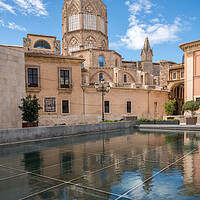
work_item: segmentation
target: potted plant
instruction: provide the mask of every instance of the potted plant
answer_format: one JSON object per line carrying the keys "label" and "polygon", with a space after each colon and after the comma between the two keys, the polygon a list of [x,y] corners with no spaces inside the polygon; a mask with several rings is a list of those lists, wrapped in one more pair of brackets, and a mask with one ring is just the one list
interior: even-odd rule
{"label": "potted plant", "polygon": [[197,121],[197,117],[194,117],[195,111],[197,111],[199,109],[200,105],[197,101],[192,100],[190,101],[185,102],[183,106],[182,105],[182,110],[185,111],[189,112],[190,110],[191,116],[192,117],[186,118],[186,125],[196,125]]}
{"label": "potted plant", "polygon": [[[176,101],[174,98],[173,100],[169,100],[169,101],[165,103],[164,107],[165,109],[165,113],[168,115],[173,115],[173,113],[175,110],[175,105]],[[174,119],[174,117],[167,117],[167,119]]]}
{"label": "potted plant", "polygon": [[31,94],[30,94],[25,98],[21,99],[22,101],[22,106],[19,106],[19,107],[22,111],[22,120],[27,122],[21,124],[23,128],[28,127],[37,127],[38,125],[39,110],[42,109],[42,108],[38,102],[38,100],[34,94],[33,98]]}

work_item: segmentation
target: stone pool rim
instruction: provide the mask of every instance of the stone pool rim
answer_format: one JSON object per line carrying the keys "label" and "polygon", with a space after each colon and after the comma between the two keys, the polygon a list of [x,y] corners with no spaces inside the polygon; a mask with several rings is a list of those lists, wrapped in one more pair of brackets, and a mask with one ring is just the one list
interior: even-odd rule
{"label": "stone pool rim", "polygon": [[45,126],[28,128],[8,129],[4,129],[0,130],[0,145],[3,144],[8,144],[25,142],[29,142],[46,139],[55,139],[59,137],[63,137],[77,135],[92,133],[115,130],[125,129],[136,128],[136,122],[134,121],[125,121],[121,122],[115,122],[101,123],[85,124],[63,125],[53,126],[43,127]]}

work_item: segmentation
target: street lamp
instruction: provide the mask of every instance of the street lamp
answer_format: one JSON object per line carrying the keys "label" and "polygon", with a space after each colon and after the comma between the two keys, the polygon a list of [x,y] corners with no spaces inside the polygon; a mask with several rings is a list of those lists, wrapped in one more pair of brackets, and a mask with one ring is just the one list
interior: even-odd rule
{"label": "street lamp", "polygon": [[104,121],[104,95],[109,92],[110,88],[110,86],[108,83],[105,87],[104,80],[105,79],[101,79],[101,85],[98,84],[100,83],[95,83],[95,87],[97,91],[97,92],[101,92],[102,94],[102,121]]}

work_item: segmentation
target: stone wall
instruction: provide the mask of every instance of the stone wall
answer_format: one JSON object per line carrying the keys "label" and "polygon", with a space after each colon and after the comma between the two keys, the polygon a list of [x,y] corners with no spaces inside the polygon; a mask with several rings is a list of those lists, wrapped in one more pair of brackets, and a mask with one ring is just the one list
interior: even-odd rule
{"label": "stone wall", "polygon": [[0,47],[0,101],[0,129],[16,128],[20,128],[22,124],[21,117],[21,112],[18,106],[21,105],[21,99],[26,96],[25,95],[25,74],[24,53],[22,52],[5,47]]}
{"label": "stone wall", "polygon": [[134,128],[135,126],[135,122],[133,121],[129,121],[127,122],[122,122],[104,123],[80,125],[62,126],[47,127],[27,128],[20,129],[4,130],[0,130],[0,144],[2,143],[21,142],[26,141],[43,139],[61,137],[70,135],[83,134],[88,133],[115,130],[119,129]]}
{"label": "stone wall", "polygon": [[168,83],[167,81],[169,80],[169,74],[170,62],[166,61],[160,61],[160,85],[163,87],[167,87]]}

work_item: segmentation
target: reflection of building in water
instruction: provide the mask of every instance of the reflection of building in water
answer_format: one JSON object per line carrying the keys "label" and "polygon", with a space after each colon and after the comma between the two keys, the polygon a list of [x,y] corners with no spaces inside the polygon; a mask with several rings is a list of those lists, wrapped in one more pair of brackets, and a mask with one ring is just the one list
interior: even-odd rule
{"label": "reflection of building in water", "polygon": [[[123,173],[126,172],[141,173],[141,181],[145,180],[151,176],[156,168],[164,168],[171,160],[176,159],[176,153],[168,146],[164,148],[162,146],[166,144],[166,139],[165,135],[147,134],[148,133],[140,134],[136,133],[132,135],[120,136],[107,139],[107,137],[93,141],[65,146],[58,148],[53,148],[41,151],[40,155],[42,168],[41,173],[43,175],[53,177],[67,181],[76,178],[82,184],[93,187],[104,188],[104,190],[112,192],[111,182],[115,185],[119,184],[123,178]],[[150,192],[151,182],[147,182],[144,186],[145,192]],[[72,190],[66,190],[69,194],[75,192]],[[90,173],[100,169],[103,169],[94,173]],[[153,154],[147,153],[153,151]],[[60,192],[58,188],[57,193]],[[115,179],[115,182],[111,181]]]}
{"label": "reflection of building in water", "polygon": [[184,177],[184,182],[185,190],[183,191],[183,195],[187,195],[186,194],[193,196],[191,195],[199,194],[200,192],[200,186],[199,188],[200,182],[200,172],[199,168],[200,164],[200,151],[199,153],[198,149],[200,145],[200,137],[195,134],[185,132],[184,135],[184,146],[187,147],[188,152],[193,150],[196,149],[198,150],[196,152],[186,155],[184,159],[183,158]]}
{"label": "reflection of building in water", "polygon": [[[197,148],[200,143],[196,134],[172,134],[162,135],[147,133],[136,133],[131,135],[129,134],[121,136],[109,138],[109,136],[103,135],[99,136],[95,139],[90,140],[83,143],[76,143],[41,151],[40,153],[35,152],[33,157],[36,161],[35,165],[29,167],[31,162],[28,158],[31,157],[27,154],[26,154],[23,161],[25,169],[29,171],[33,170],[33,166],[35,166],[35,170],[39,170],[40,174],[43,175],[67,181],[74,179],[76,179],[78,184],[105,190],[109,192],[114,192],[113,189],[124,181],[125,176],[128,172],[132,176],[137,177],[139,182],[144,181],[160,170],[182,157],[186,155],[184,159],[174,165],[175,171],[182,172],[184,188],[180,194],[182,196],[198,194],[200,189],[197,185],[200,185],[200,173],[198,169],[200,164],[199,153],[198,151],[193,154],[186,154]],[[86,198],[85,188],[83,191],[80,187],[70,186],[65,189],[61,187],[54,190],[52,195],[59,196],[72,195]],[[150,193],[153,186],[151,179],[143,184],[143,189],[147,194]],[[29,184],[35,184],[34,180],[30,179]]]}

